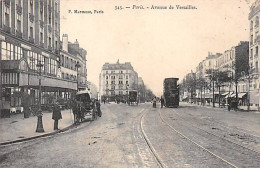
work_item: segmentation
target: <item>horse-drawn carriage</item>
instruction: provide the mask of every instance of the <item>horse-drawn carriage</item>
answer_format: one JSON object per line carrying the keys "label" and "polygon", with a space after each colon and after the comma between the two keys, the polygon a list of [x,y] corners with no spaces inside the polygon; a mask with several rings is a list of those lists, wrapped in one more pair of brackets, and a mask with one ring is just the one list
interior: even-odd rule
{"label": "horse-drawn carriage", "polygon": [[87,91],[80,91],[76,93],[75,101],[74,102],[72,110],[73,109],[74,116],[76,121],[79,122],[79,120],[83,121],[84,120],[86,116],[92,116],[92,120],[98,119],[97,118],[97,116],[101,117],[102,113],[100,109],[100,103],[97,99],[91,98],[89,92]]}

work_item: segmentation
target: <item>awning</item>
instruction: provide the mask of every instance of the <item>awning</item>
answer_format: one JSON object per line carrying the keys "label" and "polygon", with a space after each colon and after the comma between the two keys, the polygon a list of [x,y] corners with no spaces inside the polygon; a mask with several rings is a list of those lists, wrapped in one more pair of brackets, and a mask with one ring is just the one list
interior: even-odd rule
{"label": "awning", "polygon": [[224,97],[226,98],[231,97],[231,98],[236,96],[236,94],[235,93],[231,93],[229,94],[228,94]]}
{"label": "awning", "polygon": [[233,94],[230,96],[231,98],[236,96],[235,92],[234,94]]}
{"label": "awning", "polygon": [[229,94],[229,92],[226,92],[220,95],[225,96]]}
{"label": "awning", "polygon": [[238,98],[243,98],[243,96],[244,96],[248,93],[239,93],[238,96]]}

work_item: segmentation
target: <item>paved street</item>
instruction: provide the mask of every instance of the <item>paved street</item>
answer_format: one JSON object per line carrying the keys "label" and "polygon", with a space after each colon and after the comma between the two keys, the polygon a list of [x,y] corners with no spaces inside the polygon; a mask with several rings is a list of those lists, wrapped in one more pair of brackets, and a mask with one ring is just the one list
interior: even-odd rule
{"label": "paved street", "polygon": [[137,106],[129,106],[125,104],[111,104],[102,105],[103,116],[95,121],[82,123],[77,127],[65,132],[43,138],[0,147],[0,167],[132,167],[182,167],[256,167],[260,167],[260,113],[227,111],[226,109],[199,107],[201,106],[185,103],[181,103],[179,108],[159,108],[153,109],[151,103],[141,104]]}

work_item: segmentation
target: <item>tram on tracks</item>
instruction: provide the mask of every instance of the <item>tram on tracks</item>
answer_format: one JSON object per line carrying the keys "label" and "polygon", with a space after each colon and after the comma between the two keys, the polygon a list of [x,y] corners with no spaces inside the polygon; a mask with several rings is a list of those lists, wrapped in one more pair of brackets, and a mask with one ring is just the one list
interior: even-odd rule
{"label": "tram on tracks", "polygon": [[179,105],[179,89],[178,82],[179,78],[166,78],[164,79],[163,88],[164,86],[163,92],[164,102],[165,100],[165,105],[166,107],[170,107],[177,108]]}

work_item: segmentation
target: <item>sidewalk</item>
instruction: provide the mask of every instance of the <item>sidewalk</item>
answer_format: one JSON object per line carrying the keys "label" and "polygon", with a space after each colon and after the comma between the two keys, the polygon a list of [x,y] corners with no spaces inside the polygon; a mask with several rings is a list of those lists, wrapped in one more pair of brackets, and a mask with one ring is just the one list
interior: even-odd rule
{"label": "sidewalk", "polygon": [[[37,116],[30,116],[30,118],[24,118],[23,114],[10,115],[12,116],[9,118],[0,118],[0,143],[1,145],[24,140],[33,139],[37,137],[38,136],[42,136],[52,134],[59,132],[59,130],[53,131],[54,125],[54,120],[52,120],[52,112],[43,112],[42,121],[43,119],[43,127],[45,132],[41,133],[37,133],[36,131],[37,123]],[[62,110],[61,112],[62,114],[62,118],[59,122],[59,129],[61,130],[70,126],[73,125],[74,119],[72,111],[68,110]]]}
{"label": "sidewalk", "polygon": [[[189,104],[194,105],[207,108],[213,108],[212,102],[210,105],[207,104],[203,106],[203,105],[195,103],[186,103]],[[260,113],[258,110],[258,107],[254,106],[250,106],[250,111],[248,112],[251,112]],[[228,107],[227,106],[223,107],[223,106],[221,107],[220,108],[218,103],[215,103],[215,108],[213,109],[217,109],[228,110]],[[247,106],[238,106],[238,111],[247,111]]]}

